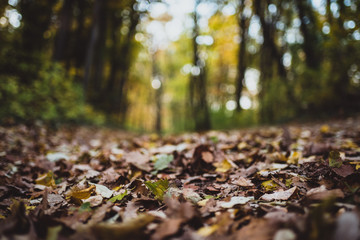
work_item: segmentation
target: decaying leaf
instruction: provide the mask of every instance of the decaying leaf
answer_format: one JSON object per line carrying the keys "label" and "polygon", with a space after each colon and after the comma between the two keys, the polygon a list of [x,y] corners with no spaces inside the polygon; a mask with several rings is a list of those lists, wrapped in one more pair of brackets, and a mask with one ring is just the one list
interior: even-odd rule
{"label": "decaying leaf", "polygon": [[95,207],[101,205],[103,200],[103,197],[101,195],[97,195],[95,196],[91,196],[88,198],[82,201],[85,202],[83,203],[89,202],[91,207]]}
{"label": "decaying leaf", "polygon": [[152,237],[152,239],[156,240],[157,239],[163,239],[170,236],[175,234],[179,231],[180,227],[184,220],[179,218],[174,218],[176,219],[169,219],[161,223],[157,229],[156,230]]}
{"label": "decaying leaf", "polygon": [[232,182],[232,183],[242,187],[251,187],[255,185],[251,182],[252,181],[243,177],[241,177],[237,179]]}
{"label": "decaying leaf", "polygon": [[267,180],[269,181],[264,181],[261,185],[264,187],[265,191],[272,191],[278,189],[280,187],[277,183],[272,180]]}
{"label": "decaying leaf", "polygon": [[296,185],[295,187],[289,189],[285,191],[283,190],[275,191],[274,193],[270,194],[264,194],[262,197],[261,195],[261,199],[266,201],[283,200],[288,200],[294,193],[297,189]]}
{"label": "decaying leaf", "polygon": [[344,198],[344,193],[340,190],[342,189],[335,189],[327,190],[325,186],[323,185],[317,188],[314,188],[308,191],[306,195],[308,199],[313,200],[322,200],[327,199],[332,197],[337,198]]}
{"label": "decaying leaf", "polygon": [[106,198],[110,198],[113,194],[114,191],[111,190],[106,187],[106,186],[98,184],[90,183],[96,187],[96,193],[101,195],[102,197]]}
{"label": "decaying leaf", "polygon": [[80,200],[89,198],[96,190],[96,189],[95,185],[90,185],[90,186],[84,189],[80,189],[78,186],[74,186],[70,191],[67,196],[67,198],[72,198]]}
{"label": "decaying leaf", "polygon": [[149,164],[149,157],[137,151],[135,151],[133,152],[127,153],[123,156],[127,162],[131,164],[137,168],[144,171],[149,172],[151,171],[151,168]]}
{"label": "decaying leaf", "polygon": [[255,197],[245,197],[239,196],[241,197],[231,197],[230,201],[228,202],[220,202],[219,205],[220,207],[225,208],[232,208],[236,205],[241,205],[245,204],[250,201],[255,199],[253,198]]}
{"label": "decaying leaf", "polygon": [[146,180],[145,184],[148,188],[154,195],[156,199],[161,200],[163,200],[163,197],[169,186],[169,184],[168,180],[164,179],[166,180],[159,180],[155,182],[147,181]]}
{"label": "decaying leaf", "polygon": [[156,174],[159,171],[166,169],[173,160],[173,155],[161,154],[154,156],[154,167]]}
{"label": "decaying leaf", "polygon": [[136,218],[126,221],[127,222],[108,224],[110,223],[101,223],[90,227],[91,232],[99,239],[144,239],[145,234],[143,230],[150,223],[154,221],[155,217],[151,215],[147,214],[141,214]]}
{"label": "decaying leaf", "polygon": [[329,166],[331,167],[338,168],[342,166],[343,162],[340,156],[340,153],[337,151],[331,151],[329,154]]}
{"label": "decaying leaf", "polygon": [[231,164],[229,160],[225,159],[223,161],[216,163],[214,163],[214,165],[216,168],[216,170],[215,171],[224,173],[225,172],[229,171],[233,166],[233,164]]}
{"label": "decaying leaf", "polygon": [[354,169],[360,166],[360,152],[359,145],[360,119],[327,123],[329,131],[319,131],[319,125],[307,125],[286,126],[283,131],[278,127],[248,129],[224,132],[192,133],[162,138],[157,135],[130,136],[128,132],[117,135],[117,130],[94,130],[74,127],[71,131],[66,129],[37,132],[36,127],[0,126],[0,178],[0,238],[9,239],[152,239],[197,239],[259,240],[332,239],[359,239],[359,233],[359,172]]}
{"label": "decaying leaf", "polygon": [[53,171],[50,171],[46,173],[42,175],[41,175],[35,180],[36,184],[42,185],[50,187],[52,187],[56,186],[53,173],[51,172]]}
{"label": "decaying leaf", "polygon": [[56,162],[63,159],[65,160],[69,160],[69,156],[67,154],[59,152],[55,152],[57,153],[48,153],[46,156],[47,160],[51,162]]}

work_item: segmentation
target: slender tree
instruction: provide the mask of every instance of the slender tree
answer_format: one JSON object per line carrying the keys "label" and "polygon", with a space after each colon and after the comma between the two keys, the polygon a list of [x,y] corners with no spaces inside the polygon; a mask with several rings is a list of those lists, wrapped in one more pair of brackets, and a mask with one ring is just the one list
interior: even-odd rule
{"label": "slender tree", "polygon": [[246,55],[246,46],[248,39],[248,30],[250,19],[245,13],[245,0],[239,0],[238,9],[237,8],[238,23],[240,35],[240,41],[238,53],[237,71],[236,82],[236,89],[235,93],[236,109],[239,113],[241,109],[240,103],[239,101],[242,93],[245,73],[246,69],[246,63],[245,59]]}
{"label": "slender tree", "polygon": [[69,43],[71,31],[71,26],[73,19],[73,10],[75,1],[73,0],[64,0],[62,8],[60,12],[59,17],[58,25],[59,25],[56,35],[54,44],[53,59],[55,61],[64,61],[65,59],[69,59],[68,53],[69,49]]}
{"label": "slender tree", "polygon": [[195,7],[193,14],[193,23],[194,21],[193,30],[192,40],[193,46],[193,70],[190,79],[189,89],[190,97],[190,106],[193,118],[195,122],[195,130],[202,131],[210,129],[211,126],[210,121],[209,111],[207,101],[206,78],[206,72],[205,65],[204,61],[200,58],[199,53],[199,47],[197,42],[197,38],[200,34],[198,22],[198,14],[197,10],[200,0],[196,0]]}

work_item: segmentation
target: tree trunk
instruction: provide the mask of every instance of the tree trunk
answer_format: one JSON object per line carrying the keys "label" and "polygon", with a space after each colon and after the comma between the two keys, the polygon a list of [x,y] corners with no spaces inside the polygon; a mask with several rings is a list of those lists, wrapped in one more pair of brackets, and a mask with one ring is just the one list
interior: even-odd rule
{"label": "tree trunk", "polygon": [[241,34],[240,37],[240,41],[238,53],[237,73],[236,80],[236,88],[235,97],[236,105],[236,109],[239,113],[241,110],[240,100],[243,87],[244,79],[246,68],[245,56],[246,54],[246,45],[248,36],[248,32],[249,20],[244,14],[245,4],[245,0],[240,0],[239,3],[238,16],[238,20],[239,30]]}
{"label": "tree trunk", "polygon": [[157,62],[158,60],[158,54],[156,53],[154,53],[152,57],[152,73],[153,79],[157,78],[161,83],[160,87],[157,89],[155,89],[155,99],[156,107],[155,126],[155,131],[159,134],[161,134],[162,128],[162,106],[163,86],[163,79],[160,77],[161,75]]}
{"label": "tree trunk", "polygon": [[87,52],[85,62],[84,79],[83,86],[86,97],[88,94],[90,82],[91,74],[95,50],[95,48],[99,38],[100,25],[100,21],[101,15],[103,11],[104,5],[105,4],[103,0],[96,0],[94,5],[93,22],[90,40]]}
{"label": "tree trunk", "polygon": [[71,26],[73,17],[73,13],[72,13],[74,1],[72,0],[65,0],[62,7],[59,18],[60,18],[59,28],[56,35],[54,48],[53,59],[55,61],[63,61],[69,57],[67,53],[68,53],[69,49],[69,41],[71,30]]}
{"label": "tree trunk", "polygon": [[311,5],[312,3],[308,1],[295,1],[301,23],[300,28],[304,38],[303,49],[305,53],[306,57],[306,65],[311,69],[318,70],[321,64],[321,45],[318,34],[318,28],[316,23],[316,19]]}
{"label": "tree trunk", "polygon": [[206,78],[205,64],[201,60],[199,56],[198,43],[197,45],[196,39],[199,35],[199,31],[197,11],[196,10],[200,0],[197,0],[195,6],[193,17],[194,22],[193,33],[193,66],[199,70],[200,70],[200,73],[192,73],[190,80],[189,88],[190,98],[190,106],[195,123],[195,129],[198,131],[203,131],[208,130],[211,128],[209,112],[207,101]]}

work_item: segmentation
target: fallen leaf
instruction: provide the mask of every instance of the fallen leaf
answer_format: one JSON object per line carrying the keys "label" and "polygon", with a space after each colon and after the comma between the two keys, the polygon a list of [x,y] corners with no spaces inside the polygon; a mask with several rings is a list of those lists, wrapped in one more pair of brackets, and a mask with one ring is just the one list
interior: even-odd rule
{"label": "fallen leaf", "polygon": [[177,233],[178,232],[183,221],[183,219],[167,219],[159,225],[155,232],[152,236],[152,239],[155,240],[160,239],[158,240],[164,239]]}
{"label": "fallen leaf", "polygon": [[114,191],[111,190],[106,187],[106,186],[98,184],[90,183],[96,187],[96,190],[95,190],[97,194],[99,194],[104,198],[109,198],[113,195]]}
{"label": "fallen leaf", "polygon": [[236,205],[241,205],[245,204],[250,201],[255,199],[253,198],[255,197],[231,197],[230,201],[228,202],[222,202],[224,201],[219,202],[219,206],[223,208],[232,208]]}
{"label": "fallen leaf", "polygon": [[212,164],[216,167],[216,170],[214,171],[224,173],[228,171],[233,167],[231,163],[226,159],[225,159],[221,162],[216,163]]}
{"label": "fallen leaf", "polygon": [[275,191],[274,193],[270,194],[265,194],[259,198],[266,201],[283,200],[288,200],[294,193],[297,189],[296,185],[295,187],[289,189],[285,191],[283,190]]}
{"label": "fallen leaf", "polygon": [[193,189],[189,188],[184,188],[182,192],[184,196],[184,198],[194,203],[196,203],[202,200],[202,199],[199,194],[194,191]]}
{"label": "fallen leaf", "polygon": [[215,224],[214,224],[210,226],[205,226],[201,228],[197,231],[197,234],[203,237],[208,237],[214,233],[219,229],[219,225]]}
{"label": "fallen leaf", "polygon": [[340,153],[337,151],[331,151],[329,154],[329,166],[334,168],[338,168],[342,166],[343,163],[341,157],[340,158]]}
{"label": "fallen leaf", "polygon": [[340,167],[336,168],[332,168],[332,171],[336,173],[338,175],[342,177],[346,177],[354,173],[355,171],[354,172],[354,167],[350,165],[341,165]]}
{"label": "fallen leaf", "polygon": [[306,194],[307,198],[311,200],[323,200],[331,197],[340,198],[344,198],[344,194],[341,189],[337,189],[327,190],[325,186],[323,185],[319,186],[321,187],[310,189]]}
{"label": "fallen leaf", "polygon": [[255,185],[251,182],[252,181],[243,177],[239,177],[238,179],[232,181],[232,185],[233,184],[243,187],[251,187]]}
{"label": "fallen leaf", "polygon": [[125,161],[131,164],[137,168],[144,171],[149,172],[151,171],[151,168],[149,164],[149,157],[137,151],[135,151],[127,153],[124,155]]}
{"label": "fallen leaf", "polygon": [[278,228],[277,225],[268,220],[264,219],[255,219],[253,218],[249,224],[241,228],[239,231],[235,232],[233,239],[238,240],[273,240],[273,236],[274,236]]}
{"label": "fallen leaf", "polygon": [[169,164],[174,160],[173,155],[161,154],[154,156],[154,168],[156,172],[157,174],[157,172],[165,169],[168,168]]}
{"label": "fallen leaf", "polygon": [[89,202],[91,207],[95,207],[101,205],[103,200],[103,197],[101,195],[97,195],[95,196],[91,196],[88,198],[82,201],[85,202],[83,203]]}
{"label": "fallen leaf", "polygon": [[46,156],[47,160],[51,162],[56,162],[63,159],[65,160],[69,160],[69,156],[67,154],[59,152],[55,153],[48,153]]}
{"label": "fallen leaf", "polygon": [[67,196],[67,198],[74,198],[80,200],[89,198],[91,195],[92,194],[95,192],[96,188],[94,185],[91,185],[87,188],[83,189],[79,189],[79,187],[78,186],[74,186],[70,191]]}
{"label": "fallen leaf", "polygon": [[48,194],[47,197],[48,205],[49,203],[50,207],[52,207],[58,204],[66,202],[65,201],[65,200],[61,195],[57,194]]}
{"label": "fallen leaf", "polygon": [[267,180],[269,181],[264,181],[261,185],[264,187],[265,191],[272,191],[278,189],[280,187],[277,183],[272,180]]}
{"label": "fallen leaf", "polygon": [[53,173],[51,172],[53,171],[50,171],[46,173],[42,175],[41,175],[35,180],[36,184],[42,185],[50,187],[52,187],[56,186]]}
{"label": "fallen leaf", "polygon": [[109,201],[115,203],[113,202],[120,201],[124,198],[124,197],[128,195],[128,193],[127,188],[124,193],[119,194],[115,196],[110,199],[109,200]]}
{"label": "fallen leaf", "polygon": [[166,180],[159,180],[155,182],[147,181],[146,180],[145,184],[148,188],[155,196],[155,198],[162,201],[163,199],[163,197],[169,186],[169,184],[168,180],[164,179]]}
{"label": "fallen leaf", "polygon": [[95,235],[97,239],[144,239],[145,235],[143,229],[150,223],[154,221],[155,217],[151,215],[147,214],[141,214],[136,218],[125,222],[119,223],[100,223],[90,227],[90,231]]}

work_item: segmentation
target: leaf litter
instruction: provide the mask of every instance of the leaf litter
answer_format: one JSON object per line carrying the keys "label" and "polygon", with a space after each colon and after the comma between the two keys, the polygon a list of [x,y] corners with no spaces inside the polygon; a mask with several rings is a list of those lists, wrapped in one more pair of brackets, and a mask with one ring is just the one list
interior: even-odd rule
{"label": "leaf litter", "polygon": [[192,133],[175,136],[159,137],[155,135],[136,136],[126,132],[80,127],[65,127],[55,130],[40,125],[0,127],[0,237],[6,239],[20,238],[35,239],[203,239],[345,239],[359,239],[360,169],[360,119],[354,118],[346,120],[329,122],[325,124],[291,125],[284,127],[272,127],[222,132]]}

